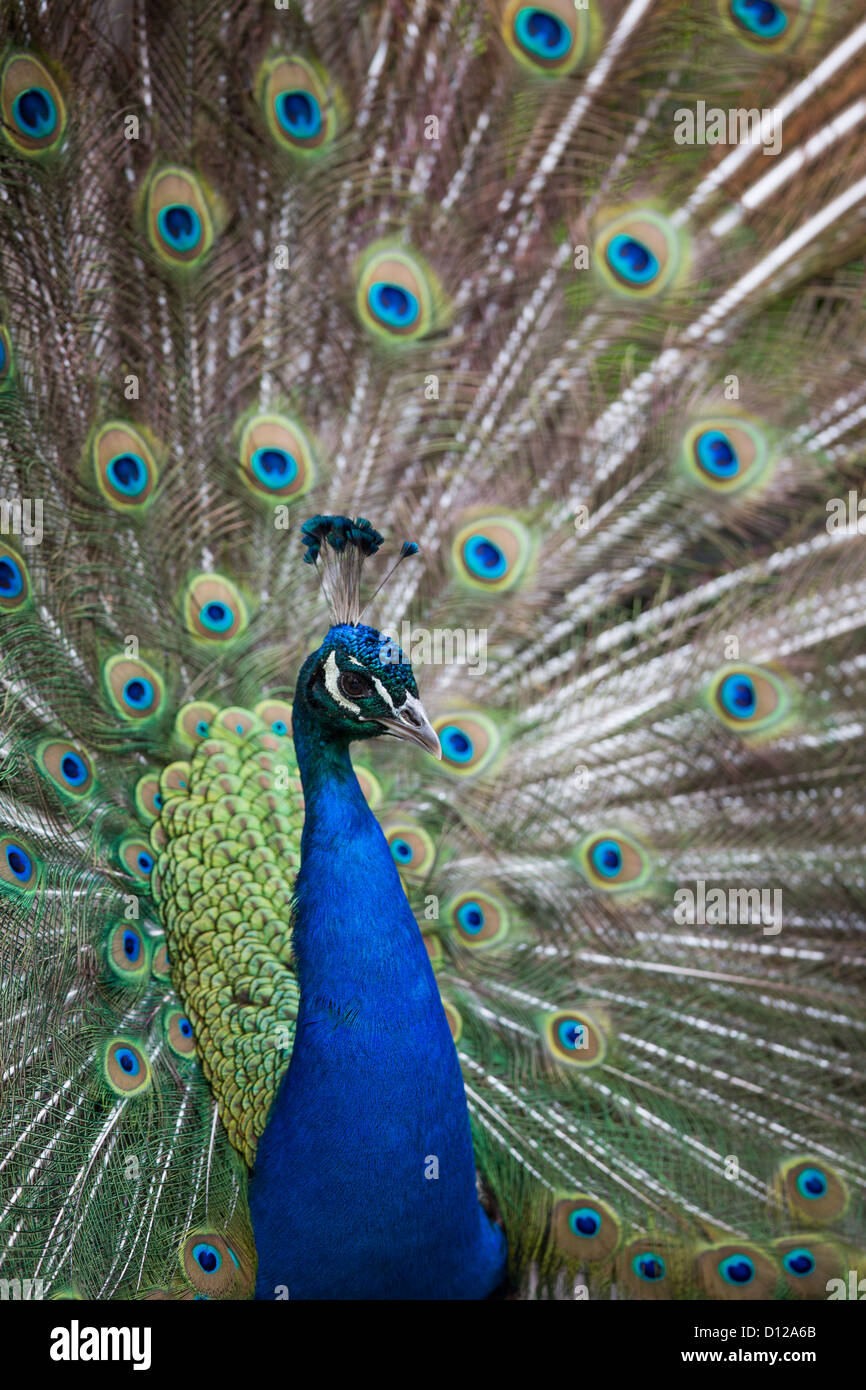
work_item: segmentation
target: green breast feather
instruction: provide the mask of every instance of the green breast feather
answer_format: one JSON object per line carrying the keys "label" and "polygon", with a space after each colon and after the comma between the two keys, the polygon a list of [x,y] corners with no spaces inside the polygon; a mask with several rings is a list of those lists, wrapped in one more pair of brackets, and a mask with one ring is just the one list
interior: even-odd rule
{"label": "green breast feather", "polygon": [[259,707],[269,721],[238,707],[221,711],[189,761],[170,763],[161,776],[162,811],[150,834],[159,858],[152,886],[165,924],[173,978],[190,1016],[197,1052],[231,1142],[251,1165],[271,1103],[290,1059],[299,991],[293,967],[290,924],[293,883],[299,861],[304,802],[289,727],[290,709],[276,700]]}

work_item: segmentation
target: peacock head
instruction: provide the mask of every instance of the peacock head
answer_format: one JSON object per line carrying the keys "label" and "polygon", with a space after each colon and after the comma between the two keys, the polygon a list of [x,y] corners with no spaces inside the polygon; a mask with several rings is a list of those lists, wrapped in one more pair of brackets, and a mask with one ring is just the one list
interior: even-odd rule
{"label": "peacock head", "polygon": [[[335,619],[319,649],[306,660],[300,674],[296,694],[308,715],[334,740],[344,742],[387,734],[414,743],[441,759],[440,741],[421,704],[412,668],[394,639],[361,622],[360,577],[364,560],[378,551],[383,539],[364,518],[318,516],[303,524],[302,538],[307,549],[304,559],[316,567]],[[398,562],[419,550],[414,542],[404,542]]]}

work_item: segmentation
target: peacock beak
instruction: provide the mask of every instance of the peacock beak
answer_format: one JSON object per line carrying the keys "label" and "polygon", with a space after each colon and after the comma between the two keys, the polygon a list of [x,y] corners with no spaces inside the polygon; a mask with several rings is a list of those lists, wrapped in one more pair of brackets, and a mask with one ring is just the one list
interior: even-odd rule
{"label": "peacock beak", "polygon": [[401,739],[417,744],[441,761],[441,747],[439,738],[429,721],[421,703],[418,699],[407,692],[403,705],[396,709],[393,717],[384,718],[380,716],[378,721],[386,731]]}

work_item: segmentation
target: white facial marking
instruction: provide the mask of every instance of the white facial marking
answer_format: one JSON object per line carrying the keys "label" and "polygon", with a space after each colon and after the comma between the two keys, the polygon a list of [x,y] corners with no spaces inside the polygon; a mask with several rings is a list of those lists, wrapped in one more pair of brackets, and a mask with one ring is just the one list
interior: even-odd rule
{"label": "white facial marking", "polygon": [[397,713],[394,702],[386,688],[375,676],[368,672],[368,676],[372,680],[377,692],[384,701],[386,701],[393,713]]}
{"label": "white facial marking", "polygon": [[328,656],[324,668],[324,675],[326,688],[334,701],[357,716],[361,713],[359,706],[348,699],[341,693],[338,686],[339,668],[337,664],[335,652],[331,651]]}

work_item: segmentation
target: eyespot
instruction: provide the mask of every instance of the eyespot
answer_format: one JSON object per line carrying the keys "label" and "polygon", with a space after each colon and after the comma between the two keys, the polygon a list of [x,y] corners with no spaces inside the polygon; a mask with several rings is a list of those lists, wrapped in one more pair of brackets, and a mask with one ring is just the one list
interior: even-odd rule
{"label": "eyespot", "polygon": [[507,936],[509,928],[509,914],[504,904],[488,893],[481,891],[462,893],[447,906],[447,916],[460,943],[471,948],[487,947],[502,943]]}
{"label": "eyespot", "polygon": [[36,758],[39,768],[61,794],[76,799],[86,796],[93,788],[95,779],[91,759],[81,750],[76,748],[69,742],[55,739],[42,742],[37,749]]}
{"label": "eyespot", "polygon": [[123,717],[138,722],[148,721],[159,716],[163,711],[165,696],[164,686],[161,678],[151,666],[141,660],[116,655],[108,658],[103,667],[103,678],[107,694],[114,709]]}
{"label": "eyespot", "polygon": [[603,829],[583,838],[577,847],[576,856],[578,865],[592,887],[608,893],[634,892],[645,886],[651,878],[653,866],[649,851],[634,838],[617,829]]}
{"label": "eyespot", "polygon": [[677,1243],[660,1234],[650,1233],[631,1240],[622,1249],[616,1263],[618,1280],[631,1297],[643,1300],[665,1300],[682,1293],[691,1286],[691,1260]]}
{"label": "eyespot", "polygon": [[558,77],[574,70],[585,55],[589,39],[589,10],[576,10],[572,0],[550,0],[544,5],[526,5],[524,0],[509,0],[504,9],[501,22],[501,32],[509,50],[523,66],[536,73],[551,77]]}
{"label": "eyespot", "polygon": [[676,273],[682,258],[676,233],[662,216],[651,209],[640,209],[627,213],[606,226],[597,238],[595,261],[606,281],[620,292],[635,297],[647,297],[658,293],[668,286]]}
{"label": "eyespot", "polygon": [[526,572],[531,546],[529,534],[524,526],[513,517],[500,515],[476,519],[458,532],[452,546],[452,560],[457,577],[472,588],[500,594],[517,585]]}
{"label": "eyespot", "polygon": [[105,939],[104,949],[106,962],[112,973],[126,984],[135,983],[149,976],[151,966],[149,946],[147,940],[137,926],[131,922],[120,922],[110,928]]}
{"label": "eyespot", "polygon": [[303,58],[294,55],[273,59],[259,70],[256,86],[269,131],[279,146],[297,157],[312,158],[321,156],[333,142],[341,124],[344,106],[341,94],[323,68]]}
{"label": "eyespot", "polygon": [[478,711],[463,711],[448,715],[443,715],[433,721],[433,726],[439,737],[442,751],[442,767],[459,776],[473,776],[490,767],[500,750],[501,742],[499,733],[494,723]]}
{"label": "eyespot", "polygon": [[792,1214],[809,1223],[823,1224],[838,1219],[847,1208],[849,1199],[847,1187],[841,1176],[824,1161],[805,1156],[789,1160],[778,1171],[776,1182]]}
{"label": "eyespot", "polygon": [[151,823],[158,819],[163,805],[163,799],[160,789],[160,773],[155,770],[151,770],[138,779],[134,791],[134,803],[138,816],[147,823]]}
{"label": "eyespot", "polygon": [[160,981],[171,981],[169,955],[166,943],[162,939],[154,948],[151,967],[153,977]]}
{"label": "eyespot", "polygon": [[373,693],[373,688],[369,679],[360,673],[349,670],[342,670],[337,678],[337,689],[348,699],[355,700],[369,697]]}
{"label": "eyespot", "polygon": [[115,510],[135,513],[145,508],[152,501],[158,478],[158,468],[152,449],[140,432],[124,422],[112,421],[100,428],[94,438],[91,451],[96,483],[102,495]]}
{"label": "eyespot", "polygon": [[727,727],[744,734],[766,733],[779,727],[791,713],[793,702],[792,692],[783,679],[768,669],[750,665],[729,663],[722,667],[713,678],[708,688],[706,697],[711,710]]}
{"label": "eyespot", "polygon": [[654,1250],[646,1250],[633,1257],[631,1264],[632,1270],[637,1278],[646,1282],[657,1283],[666,1277],[666,1267],[664,1259],[661,1255],[656,1254]]}
{"label": "eyespot", "polygon": [[121,866],[140,883],[145,884],[150,878],[155,866],[155,856],[149,841],[140,835],[134,834],[123,838],[118,846],[117,854]]}
{"label": "eyespot", "polygon": [[211,248],[214,234],[213,223],[203,185],[193,172],[170,165],[156,173],[149,182],[146,195],[146,224],[149,239],[160,259],[178,269],[190,270],[199,265]]}
{"label": "eyespot", "polygon": [[748,32],[761,38],[775,39],[788,27],[788,19],[783,9],[778,5],[767,0],[730,0],[729,8],[732,18]]}
{"label": "eyespot", "polygon": [[0,838],[0,883],[18,892],[31,890],[36,887],[42,866],[40,860],[30,845],[22,837],[15,835]]}
{"label": "eyespot", "polygon": [[45,66],[31,54],[18,53],[10,56],[4,65],[0,82],[0,104],[4,134],[11,144],[21,153],[31,158],[49,155],[61,146],[66,126],[66,111],[59,88]]}
{"label": "eyespot", "polygon": [[444,954],[440,938],[432,932],[422,932],[422,940],[427,952],[434,970],[440,967],[444,961]]}
{"label": "eyespot", "polygon": [[14,359],[10,336],[5,326],[0,325],[0,394],[12,383]]}
{"label": "eyespot", "polygon": [[682,462],[688,475],[714,492],[730,494],[754,487],[762,479],[766,479],[769,452],[766,438],[758,427],[743,419],[719,417],[699,421],[688,430],[683,443]]}
{"label": "eyespot", "polygon": [[846,1266],[841,1250],[830,1241],[820,1235],[785,1236],[773,1243],[774,1251],[780,1259],[788,1288],[794,1296],[811,1299],[826,1298],[828,1281],[843,1274]]}
{"label": "eyespot", "polygon": [[810,23],[814,0],[797,0],[797,3],[773,3],[769,0],[719,0],[721,12],[740,39],[751,47],[774,51],[788,50],[803,34]]}
{"label": "eyespot", "polygon": [[382,804],[383,794],[381,783],[369,769],[359,765],[355,765],[354,770],[363,795],[369,807],[374,809]]}
{"label": "eyespot", "polygon": [[151,1081],[150,1063],[141,1045],[130,1038],[112,1038],[107,1044],[103,1056],[103,1069],[105,1078],[112,1090],[121,1095],[140,1094],[149,1088]]}
{"label": "eyespot", "polygon": [[737,1244],[727,1242],[704,1249],[698,1256],[696,1266],[698,1281],[709,1296],[715,1299],[759,1299],[773,1297],[778,1280],[778,1271],[771,1258],[758,1247],[751,1244]]}
{"label": "eyespot", "polygon": [[181,743],[189,748],[209,736],[212,723],[217,713],[217,705],[206,701],[194,701],[179,708],[175,721],[175,732]]}
{"label": "eyespot", "polygon": [[574,1067],[587,1068],[600,1064],[604,1059],[607,1048],[605,1034],[599,1021],[585,1010],[559,1010],[542,1016],[539,1020],[544,1040],[551,1055],[556,1061]]}
{"label": "eyespot", "polygon": [[167,1006],[163,1013],[162,1019],[164,1036],[171,1050],[179,1057],[188,1058],[195,1055],[195,1045],[192,1025],[188,1016],[182,1010],[172,1006]]}
{"label": "eyespot", "polygon": [[237,587],[229,580],[217,575],[200,574],[191,581],[187,588],[184,599],[184,613],[187,629],[197,638],[206,641],[230,642],[244,631],[247,624],[246,608]]}
{"label": "eyespot", "polygon": [[454,1005],[447,1001],[443,1000],[442,1003],[444,1011],[454,1043],[458,1042],[462,1034],[462,1019],[460,1014]]}
{"label": "eyespot", "polygon": [[308,435],[299,422],[292,417],[273,414],[260,414],[253,417],[246,423],[241,434],[238,457],[240,476],[247,487],[258,496],[270,500],[275,498],[296,499],[310,490],[316,478],[314,451]]}
{"label": "eyespot", "polygon": [[408,251],[399,244],[381,243],[367,250],[360,262],[357,277],[357,309],[361,321],[367,329],[381,340],[394,343],[414,341],[430,333],[444,315],[441,292],[433,273],[417,253]]}
{"label": "eyespot", "polygon": [[290,737],[292,732],[292,711],[290,702],[274,699],[267,699],[260,702],[255,707],[254,713],[264,724],[268,730],[279,738]]}
{"label": "eyespot", "polygon": [[191,771],[190,765],[187,761],[179,760],[167,765],[160,775],[159,784],[164,803],[176,793],[188,795]]}
{"label": "eyespot", "polygon": [[429,833],[420,825],[409,823],[400,823],[389,826],[385,831],[385,836],[393,858],[401,872],[414,876],[423,876],[429,871],[435,861],[435,846]]}
{"label": "eyespot", "polygon": [[582,1261],[593,1261],[607,1259],[615,1252],[620,1240],[620,1226],[618,1218],[611,1208],[596,1199],[581,1195],[562,1197],[555,1205],[552,1217],[551,1228],[557,1245],[567,1255]]}
{"label": "eyespot", "polygon": [[29,604],[31,596],[31,587],[29,574],[23,559],[0,541],[0,613],[10,613],[22,610]]}
{"label": "eyespot", "polygon": [[238,1284],[240,1268],[238,1257],[220,1234],[212,1230],[193,1233],[187,1237],[180,1249],[181,1266],[187,1278],[199,1292],[210,1297],[228,1294]]}
{"label": "eyespot", "polygon": [[243,743],[258,725],[256,717],[249,711],[241,707],[228,707],[218,712],[213,722],[212,736],[224,738],[236,745]]}

